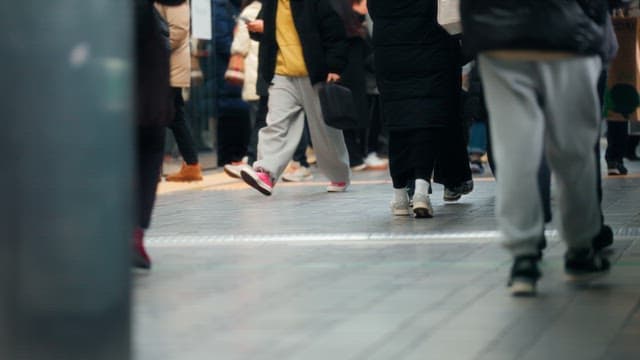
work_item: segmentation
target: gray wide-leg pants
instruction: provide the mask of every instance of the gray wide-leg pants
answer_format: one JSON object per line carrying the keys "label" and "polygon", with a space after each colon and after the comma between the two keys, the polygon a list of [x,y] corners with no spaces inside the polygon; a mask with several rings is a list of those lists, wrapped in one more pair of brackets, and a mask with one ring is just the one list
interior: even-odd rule
{"label": "gray wide-leg pants", "polygon": [[309,77],[289,77],[276,75],[269,90],[269,108],[265,127],[260,130],[258,146],[258,160],[252,166],[256,169],[260,168],[269,172],[277,180],[283,172],[294,153],[303,133],[305,113],[307,117],[311,139],[319,168],[332,182],[341,182],[350,183],[350,175],[349,158],[342,131],[334,128],[328,127],[324,122],[316,89],[312,85]]}
{"label": "gray wide-leg pants", "polygon": [[537,245],[543,236],[544,228],[543,212],[537,181],[537,174],[544,151],[556,181],[554,195],[558,205],[559,233],[571,249],[589,248],[600,227],[600,210],[597,196],[595,155],[592,147],[599,135],[600,115],[600,104],[597,92],[597,82],[602,67],[599,57],[577,57],[548,61],[522,61],[498,59],[485,55],[480,55],[479,64],[490,118],[492,143],[498,171],[496,216],[498,225],[504,239],[504,245],[516,256],[537,254]]}

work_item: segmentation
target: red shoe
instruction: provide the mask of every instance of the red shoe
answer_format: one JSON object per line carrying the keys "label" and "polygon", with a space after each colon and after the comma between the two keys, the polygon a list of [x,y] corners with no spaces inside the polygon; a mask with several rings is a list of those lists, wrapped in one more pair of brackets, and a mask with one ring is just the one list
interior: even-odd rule
{"label": "red shoe", "polygon": [[132,256],[132,266],[136,268],[145,269],[151,269],[151,260],[145,249],[143,237],[144,237],[144,230],[138,227],[134,231],[133,253]]}
{"label": "red shoe", "polygon": [[270,174],[262,169],[255,170],[248,166],[241,169],[241,177],[246,183],[266,196],[270,196],[272,193],[274,184]]}
{"label": "red shoe", "polygon": [[348,186],[349,185],[345,182],[331,182],[327,187],[327,192],[345,192]]}

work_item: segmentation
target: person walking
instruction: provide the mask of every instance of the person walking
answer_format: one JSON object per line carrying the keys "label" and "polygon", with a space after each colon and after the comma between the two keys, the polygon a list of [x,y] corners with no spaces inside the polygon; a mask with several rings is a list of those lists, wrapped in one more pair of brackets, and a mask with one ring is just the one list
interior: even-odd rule
{"label": "person walking", "polygon": [[[169,52],[162,34],[160,24],[154,14],[153,1],[149,0],[135,0],[135,24],[136,28],[135,55],[136,80],[135,85],[136,134],[136,153],[137,175],[136,180],[137,214],[136,225],[133,236],[133,248],[132,265],[138,268],[149,269],[151,265],[151,260],[144,246],[144,232],[150,225],[152,212],[156,196],[156,191],[161,169],[164,152],[164,145],[165,127],[173,118],[173,103],[171,99],[171,91],[169,83]],[[156,0],[164,5],[174,6],[182,4],[186,0]]]}
{"label": "person walking", "polygon": [[[436,22],[437,2],[432,0],[398,0],[394,1],[378,0],[369,0],[368,5],[374,28],[373,35],[376,74],[384,120],[389,132],[389,164],[393,187],[393,198],[390,205],[392,214],[398,216],[410,215],[412,211],[417,218],[430,218],[434,214],[429,196],[430,182],[437,159],[441,158],[442,147],[448,146],[443,139],[452,135],[453,122],[462,122],[459,113],[461,85],[461,61],[460,44]],[[449,172],[450,164],[443,164],[442,178],[448,181],[459,177]],[[411,207],[407,187],[413,187],[415,182],[415,189]],[[458,199],[464,190],[466,194],[471,190],[466,188],[454,194]],[[462,164],[468,168],[466,152]],[[461,138],[457,143],[464,147],[464,142]],[[461,130],[457,136],[464,136]]]}
{"label": "person walking", "polygon": [[185,109],[185,104],[182,92],[184,88],[189,88],[191,83],[191,62],[189,42],[190,28],[190,3],[186,2],[179,6],[172,7],[156,3],[156,9],[169,25],[169,43],[171,48],[170,67],[170,82],[175,111],[173,122],[169,125],[184,161],[179,172],[167,175],[166,181],[183,182],[198,181],[202,180],[202,171],[191,132],[186,122]]}
{"label": "person walking", "polygon": [[318,84],[339,80],[346,63],[347,48],[345,31],[339,16],[327,0],[308,1],[282,0],[265,0],[263,4],[263,16],[264,32],[260,44],[259,74],[266,82],[270,83],[267,125],[259,131],[258,160],[250,167],[241,169],[242,180],[266,196],[271,195],[276,181],[281,175],[299,143],[304,127],[304,115],[307,115],[309,129],[319,168],[330,180],[327,192],[344,192],[350,183],[350,171],[347,151],[341,131],[327,126],[324,122],[317,92]]}
{"label": "person walking", "polygon": [[513,295],[535,295],[537,281],[541,275],[538,266],[538,246],[544,235],[544,220],[537,174],[544,151],[550,168],[556,176],[559,226],[559,234],[567,243],[568,249],[565,255],[565,271],[571,280],[586,280],[607,272],[610,263],[592,245],[600,230],[601,222],[597,194],[595,157],[593,147],[599,134],[600,110],[597,87],[602,65],[601,55],[605,38],[607,7],[604,1],[569,1],[539,0],[535,2],[508,2],[493,0],[462,0],[461,5],[465,50],[472,55],[479,54],[478,60],[491,123],[490,134],[498,171],[496,217],[506,247],[514,257],[508,284]]}

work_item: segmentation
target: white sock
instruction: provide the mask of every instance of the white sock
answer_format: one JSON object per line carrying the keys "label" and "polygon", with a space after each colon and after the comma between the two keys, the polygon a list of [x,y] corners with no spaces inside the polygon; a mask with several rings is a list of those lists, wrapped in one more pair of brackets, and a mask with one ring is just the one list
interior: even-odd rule
{"label": "white sock", "polygon": [[394,201],[397,202],[402,202],[407,201],[408,197],[408,196],[407,192],[405,188],[399,189],[395,189],[394,187]]}
{"label": "white sock", "polygon": [[416,179],[415,182],[415,193],[426,194],[428,194],[429,184],[426,180],[422,179]]}

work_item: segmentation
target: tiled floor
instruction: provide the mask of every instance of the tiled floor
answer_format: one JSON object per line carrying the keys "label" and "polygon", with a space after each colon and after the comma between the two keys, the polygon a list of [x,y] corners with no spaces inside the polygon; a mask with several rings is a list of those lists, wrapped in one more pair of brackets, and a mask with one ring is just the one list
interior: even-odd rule
{"label": "tiled floor", "polygon": [[[538,298],[513,299],[504,288],[511,259],[499,246],[493,216],[494,182],[489,178],[478,178],[475,191],[454,205],[442,202],[442,186],[434,186],[435,219],[392,218],[389,213],[390,186],[386,172],[357,173],[349,193],[326,194],[320,174],[313,183],[278,185],[273,196],[267,198],[218,172],[211,172],[203,183],[184,185],[163,184],[147,243],[155,261],[152,273],[135,275],[134,348],[138,360],[262,359],[488,359],[640,359],[640,176],[605,180],[604,215],[618,236],[610,254],[615,266],[608,277],[587,287],[570,287],[564,280],[562,259],[564,246],[549,227],[550,247],[544,258]],[[631,173],[640,174],[640,164],[630,164]]]}

